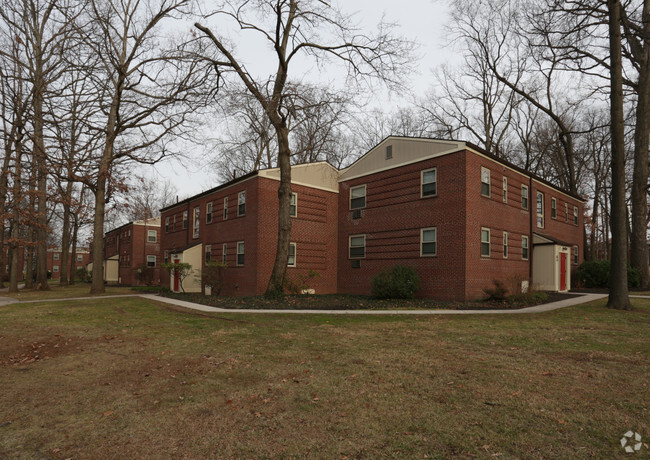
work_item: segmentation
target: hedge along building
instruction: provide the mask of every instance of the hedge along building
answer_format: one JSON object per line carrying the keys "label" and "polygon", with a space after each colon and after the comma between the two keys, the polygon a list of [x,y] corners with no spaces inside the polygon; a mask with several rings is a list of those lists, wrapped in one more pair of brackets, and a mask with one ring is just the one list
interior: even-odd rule
{"label": "hedge along building", "polygon": [[[161,284],[170,286],[173,291],[204,292],[206,287],[202,282],[201,275],[206,264],[212,261],[222,261],[228,265],[223,274],[222,293],[228,295],[259,295],[265,292],[275,259],[278,225],[278,191],[280,176],[279,167],[254,172],[182,201],[161,210],[162,233],[161,248],[164,262],[189,263],[193,269],[184,280],[176,273],[161,272]],[[314,273],[319,274],[311,279],[308,287],[319,293],[335,293],[337,288],[337,244],[338,170],[325,162],[292,166],[292,227],[287,279],[297,284]]]}
{"label": "hedge along building", "polygon": [[[134,285],[144,284],[144,279],[141,283],[139,274],[145,266],[150,271],[151,283],[156,285],[160,284],[160,232],[160,217],[147,219],[130,222],[106,233],[104,237],[104,254],[103,267],[104,281],[110,284],[117,284]],[[92,262],[87,265],[87,271],[92,272]]]}
{"label": "hedge along building", "polygon": [[421,280],[418,296],[462,301],[483,297],[483,288],[492,287],[494,280],[526,286],[531,282],[536,289],[558,291],[570,290],[572,272],[583,259],[583,200],[564,191],[541,179],[466,142],[398,137],[388,137],[349,167],[340,172],[339,183],[338,292],[369,295],[373,276],[395,265],[413,266]]}

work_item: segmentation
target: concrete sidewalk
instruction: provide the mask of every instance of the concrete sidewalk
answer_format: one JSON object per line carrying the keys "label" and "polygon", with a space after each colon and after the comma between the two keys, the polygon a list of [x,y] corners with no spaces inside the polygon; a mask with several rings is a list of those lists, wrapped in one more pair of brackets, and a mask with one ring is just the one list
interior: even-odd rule
{"label": "concrete sidewalk", "polygon": [[[519,309],[464,310],[428,310],[424,309],[410,310],[299,310],[279,309],[275,310],[267,309],[230,309],[220,308],[149,294],[134,294],[130,295],[116,295],[89,297],[80,297],[74,298],[20,301],[16,299],[7,297],[0,297],[0,306],[18,302],[23,303],[32,303],[58,301],[105,299],[128,297],[138,297],[204,312],[243,314],[320,314],[343,315],[446,315],[497,314],[524,314],[545,312],[590,302],[607,297],[607,294],[585,294],[560,301]],[[650,296],[629,296],[633,298],[650,298]]]}

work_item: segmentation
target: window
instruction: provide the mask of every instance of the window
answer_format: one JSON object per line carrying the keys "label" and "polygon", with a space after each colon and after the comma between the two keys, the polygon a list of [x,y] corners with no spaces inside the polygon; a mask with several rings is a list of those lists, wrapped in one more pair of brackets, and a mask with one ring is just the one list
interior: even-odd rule
{"label": "window", "polygon": [[170,251],[166,250],[164,252],[164,263],[168,263],[169,261],[169,252]]}
{"label": "window", "polygon": [[82,262],[83,260],[83,256],[82,254],[78,254],[77,256],[77,260],[78,262]]}
{"label": "window", "polygon": [[238,208],[237,215],[242,217],[245,213],[246,197],[246,191],[240,191],[238,195]]}
{"label": "window", "polygon": [[194,208],[193,230],[193,238],[198,238],[199,236],[200,216],[200,206],[199,208],[198,206]]}
{"label": "window", "polygon": [[169,233],[169,217],[166,217],[165,220],[165,233]]}
{"label": "window", "polygon": [[521,190],[521,201],[522,209],[524,209],[528,210],[528,202],[529,196],[528,191],[528,187],[524,185],[522,185]]}
{"label": "window", "polygon": [[243,241],[241,242],[237,242],[237,265],[239,266],[243,266],[244,264],[244,243]]}
{"label": "window", "polygon": [[437,170],[438,169],[434,168],[429,170],[425,170],[421,172],[421,197],[433,196],[437,196]]}
{"label": "window", "polygon": [[543,193],[538,191],[536,194],[536,212],[537,216],[536,223],[538,228],[544,228],[544,197]]}
{"label": "window", "polygon": [[211,245],[206,245],[205,248],[205,263],[206,265],[211,262]]}
{"label": "window", "polygon": [[551,200],[551,216],[554,220],[557,216],[557,205],[556,198],[552,197]]}
{"label": "window", "polygon": [[291,267],[295,267],[296,265],[296,243],[290,243],[289,248],[288,266]]}
{"label": "window", "polygon": [[387,160],[392,159],[393,155],[392,154],[392,145],[390,145],[386,147],[386,151],[385,158]]}
{"label": "window", "polygon": [[157,240],[157,232],[154,230],[148,230],[148,242],[153,243],[155,243]]}
{"label": "window", "polygon": [[183,227],[181,228],[186,229],[188,228],[188,211],[184,211],[183,214],[183,221],[182,223]]}
{"label": "window", "polygon": [[292,193],[291,197],[290,206],[290,216],[292,217],[296,217],[297,215],[297,193]]}
{"label": "window", "polygon": [[485,228],[481,228],[481,257],[490,257],[490,229]]}
{"label": "window", "polygon": [[77,266],[77,270],[80,270],[84,268],[81,266]]}
{"label": "window", "polygon": [[528,236],[522,235],[522,259],[524,260],[528,260],[529,256],[529,240]]}
{"label": "window", "polygon": [[577,245],[575,246],[573,246],[573,263],[574,265],[578,265],[579,261],[579,249]]}
{"label": "window", "polygon": [[353,187],[350,190],[350,210],[365,208],[366,204],[366,185],[359,186]]}
{"label": "window", "polygon": [[503,179],[503,202],[506,203],[507,203],[508,199],[507,193],[508,187],[508,181],[506,176],[504,176]]}
{"label": "window", "polygon": [[437,228],[433,228],[429,228],[421,229],[421,256],[437,256]]}
{"label": "window", "polygon": [[357,235],[349,237],[349,259],[358,259],[365,258],[365,235]]}
{"label": "window", "polygon": [[222,247],[222,263],[224,263],[225,264],[227,260],[227,243],[224,243]]}
{"label": "window", "polygon": [[578,226],[578,208],[574,206],[573,211],[573,217],[574,225]]}
{"label": "window", "polygon": [[147,267],[149,267],[154,268],[156,265],[156,255],[147,255]]}
{"label": "window", "polygon": [[568,205],[569,204],[565,203],[565,223],[568,223]]}
{"label": "window", "polygon": [[490,196],[490,170],[482,167],[481,170],[481,195],[488,197]]}
{"label": "window", "polygon": [[208,224],[212,223],[212,216],[213,206],[212,202],[210,202],[206,204],[206,224]]}
{"label": "window", "polygon": [[58,265],[54,265],[53,268],[53,272],[59,272],[59,267]]}
{"label": "window", "polygon": [[508,258],[508,234],[507,232],[503,232],[503,258]]}
{"label": "window", "polygon": [[53,256],[53,260],[59,260],[59,253],[54,253]]}
{"label": "window", "polygon": [[223,220],[227,220],[228,216],[228,197],[224,197],[223,208]]}
{"label": "window", "polygon": [[174,231],[176,230],[176,215],[173,216],[172,231]]}

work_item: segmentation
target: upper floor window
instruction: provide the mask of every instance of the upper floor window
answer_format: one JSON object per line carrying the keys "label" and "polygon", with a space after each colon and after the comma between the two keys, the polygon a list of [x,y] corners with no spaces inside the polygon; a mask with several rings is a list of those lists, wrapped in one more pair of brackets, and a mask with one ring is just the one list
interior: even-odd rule
{"label": "upper floor window", "polygon": [[524,260],[528,260],[529,254],[529,240],[528,236],[522,235],[522,259]]}
{"label": "upper floor window", "polygon": [[544,228],[544,194],[538,191],[536,194],[536,211],[537,217],[536,222],[538,228]]}
{"label": "upper floor window", "polygon": [[59,272],[59,266],[57,265],[53,265],[53,272]]}
{"label": "upper floor window", "polygon": [[188,211],[183,211],[183,221],[182,223],[183,227],[181,228],[186,229],[188,228]]}
{"label": "upper floor window", "polygon": [[296,267],[296,243],[290,243],[289,247],[288,266],[291,267]]}
{"label": "upper floor window", "polygon": [[214,203],[210,202],[206,204],[206,224],[208,224],[212,223],[212,218],[213,204]]}
{"label": "upper floor window", "polygon": [[574,206],[573,211],[573,217],[574,225],[578,226],[578,207]]}
{"label": "upper floor window", "polygon": [[486,228],[482,228],[481,231],[481,257],[490,257],[490,229]]}
{"label": "upper floor window", "polygon": [[82,254],[78,254],[77,256],[77,260],[78,262],[82,262],[83,260],[83,256]]}
{"label": "upper floor window", "polygon": [[568,209],[568,205],[569,204],[565,203],[565,223],[568,223],[568,217],[569,213]]}
{"label": "upper floor window", "polygon": [[242,217],[245,213],[246,201],[246,191],[242,191],[238,193],[238,208],[237,215]]}
{"label": "upper floor window", "polygon": [[156,243],[157,239],[157,234],[156,230],[148,230],[148,242],[152,243]]}
{"label": "upper floor window", "polygon": [[551,200],[551,216],[554,220],[557,216],[557,202],[556,198],[552,197]]}
{"label": "upper floor window", "polygon": [[59,253],[54,253],[53,256],[53,260],[59,260]]}
{"label": "upper floor window", "polygon": [[503,196],[502,198],[504,203],[507,203],[508,201],[508,180],[506,176],[504,176],[503,179]]}
{"label": "upper floor window", "polygon": [[490,196],[490,181],[491,173],[489,169],[482,167],[481,170],[481,195],[488,197]]}
{"label": "upper floor window", "polygon": [[421,171],[421,197],[432,196],[437,196],[437,168]]}
{"label": "upper floor window", "polygon": [[166,217],[165,220],[165,232],[168,233],[169,231],[169,217]]}
{"label": "upper floor window", "polygon": [[429,228],[421,229],[421,256],[437,256],[437,228],[433,227],[434,228]]}
{"label": "upper floor window", "polygon": [[200,216],[200,206],[199,208],[198,206],[194,208],[193,231],[193,238],[198,238],[199,236]]}
{"label": "upper floor window", "polygon": [[522,209],[524,209],[528,210],[529,206],[528,204],[529,198],[529,191],[528,186],[524,185],[522,185],[521,190],[521,201]]}
{"label": "upper floor window", "polygon": [[353,187],[350,190],[350,210],[365,208],[366,204],[366,185],[359,186]]}
{"label": "upper floor window", "polygon": [[297,193],[292,193],[291,197],[290,206],[290,216],[292,217],[296,217],[297,215]]}
{"label": "upper floor window", "polygon": [[223,206],[223,220],[227,220],[228,216],[228,197],[224,197]]}
{"label": "upper floor window", "polygon": [[358,259],[365,258],[365,235],[354,235],[349,237],[349,259]]}

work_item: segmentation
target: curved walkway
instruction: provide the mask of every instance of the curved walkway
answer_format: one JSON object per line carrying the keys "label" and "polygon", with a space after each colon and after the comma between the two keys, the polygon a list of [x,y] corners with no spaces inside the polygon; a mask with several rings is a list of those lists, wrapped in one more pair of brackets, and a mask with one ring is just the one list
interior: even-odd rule
{"label": "curved walkway", "polygon": [[[0,297],[0,306],[16,303],[30,303],[58,301],[104,299],[123,297],[139,297],[186,308],[206,312],[244,314],[323,314],[342,315],[451,315],[486,314],[524,314],[545,312],[590,302],[607,297],[607,294],[586,294],[555,302],[519,309],[464,310],[427,310],[423,309],[413,310],[291,310],[279,309],[275,310],[265,309],[230,309],[220,308],[149,294],[134,294],[132,295],[119,295],[36,300],[22,301],[7,297]],[[650,296],[631,296],[629,297],[650,298]]]}

